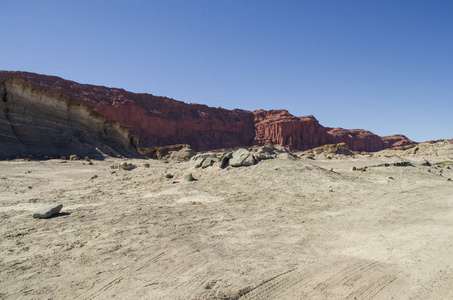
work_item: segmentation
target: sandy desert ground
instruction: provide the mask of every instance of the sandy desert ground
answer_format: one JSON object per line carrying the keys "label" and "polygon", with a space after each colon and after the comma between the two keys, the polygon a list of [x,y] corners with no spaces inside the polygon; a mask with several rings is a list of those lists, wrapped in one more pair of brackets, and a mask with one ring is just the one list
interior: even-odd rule
{"label": "sandy desert ground", "polygon": [[[453,162],[445,161],[448,157],[430,158],[431,166],[424,166],[422,157],[402,158],[415,164],[405,167],[376,165],[401,161],[401,157],[364,157],[343,159],[270,159],[249,167],[196,169],[188,162],[145,160],[127,160],[139,166],[132,171],[112,170],[109,166],[121,163],[122,159],[107,159],[90,165],[85,161],[30,161],[20,160],[0,162],[0,298],[5,299],[340,299],[453,299],[453,180]],[[62,214],[50,219],[33,219],[31,215],[34,209],[46,203],[63,203]],[[198,180],[190,182],[183,180],[188,171]],[[364,171],[352,171],[352,167],[373,166]],[[166,172],[175,176],[170,179],[165,177]]]}

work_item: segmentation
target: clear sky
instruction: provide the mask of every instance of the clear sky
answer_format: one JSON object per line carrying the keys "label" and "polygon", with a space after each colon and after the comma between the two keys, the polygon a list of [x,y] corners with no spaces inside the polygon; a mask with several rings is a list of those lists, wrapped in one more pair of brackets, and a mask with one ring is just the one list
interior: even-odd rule
{"label": "clear sky", "polygon": [[416,141],[453,137],[453,1],[385,0],[213,0],[85,1],[81,0],[31,1],[2,1],[0,19],[1,30],[0,69],[26,71],[58,76],[79,82],[123,88],[130,91],[170,97],[182,101],[232,109],[285,109],[297,116],[314,115],[323,126],[366,129],[380,135],[403,134]]}

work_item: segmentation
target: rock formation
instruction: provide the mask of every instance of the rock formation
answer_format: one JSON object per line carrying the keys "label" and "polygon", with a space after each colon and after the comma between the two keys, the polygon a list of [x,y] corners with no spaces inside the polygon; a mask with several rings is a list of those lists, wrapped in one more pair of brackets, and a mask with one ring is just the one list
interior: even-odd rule
{"label": "rock formation", "polygon": [[320,125],[318,121],[313,116],[299,117],[295,117],[285,110],[275,110],[267,111],[259,110],[253,112],[256,132],[254,142],[259,145],[273,144],[282,145],[290,149],[305,150],[319,146],[324,144],[331,143],[331,137],[328,133],[326,128]]}
{"label": "rock formation", "polygon": [[352,151],[377,151],[382,149],[415,143],[403,136],[399,135],[387,137],[380,137],[368,131],[357,129],[349,130],[338,128],[327,128],[322,126],[313,116],[295,117],[285,110],[259,111],[230,110],[209,107],[204,105],[190,104],[164,97],[160,97],[147,94],[139,94],[128,92],[122,89],[82,84],[52,76],[47,76],[24,72],[14,72],[0,71],[0,80],[11,77],[19,77],[24,79],[34,86],[59,95],[63,94],[73,98],[82,100],[91,104],[98,113],[108,119],[116,121],[131,128],[131,134],[139,136],[139,146],[143,148],[151,148],[179,144],[188,144],[196,151],[257,145],[276,144],[284,146],[292,150],[305,150],[327,144],[345,142]]}
{"label": "rock formation", "polygon": [[20,78],[8,78],[0,82],[0,158],[5,158],[30,155],[35,156],[64,156],[68,157],[72,154],[100,158],[104,155],[111,155],[138,156],[135,144],[137,143],[136,138],[129,136],[129,129],[115,121],[109,120],[99,114],[86,102],[63,95],[54,93],[35,86]]}

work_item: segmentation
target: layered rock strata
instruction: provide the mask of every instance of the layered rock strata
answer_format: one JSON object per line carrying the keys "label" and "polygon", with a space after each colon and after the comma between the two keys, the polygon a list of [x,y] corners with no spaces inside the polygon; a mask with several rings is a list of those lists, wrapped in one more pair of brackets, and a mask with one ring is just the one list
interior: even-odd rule
{"label": "layered rock strata", "polygon": [[103,155],[137,157],[139,156],[136,148],[137,139],[129,135],[129,129],[117,122],[107,119],[95,111],[87,102],[41,89],[21,78],[9,78],[0,82],[0,158],[7,158],[22,155],[43,156],[69,156],[73,154],[81,156],[89,156],[100,159]]}
{"label": "layered rock strata", "polygon": [[241,147],[255,145],[277,144],[292,150],[305,150],[324,145],[345,142],[352,151],[377,151],[383,149],[415,143],[402,135],[380,137],[368,131],[357,129],[350,130],[338,128],[329,128],[322,126],[313,116],[295,117],[285,110],[259,111],[230,110],[209,107],[204,105],[190,104],[164,97],[160,97],[147,94],[138,94],[119,89],[77,83],[52,76],[48,76],[24,72],[14,72],[0,71],[0,80],[6,78],[14,76],[23,78],[33,85],[54,93],[67,95],[72,98],[79,99],[91,104],[97,112],[107,118],[118,122],[131,128],[131,133],[140,137],[139,146],[143,148],[151,148],[179,144],[189,144],[195,151],[203,151],[215,149]]}

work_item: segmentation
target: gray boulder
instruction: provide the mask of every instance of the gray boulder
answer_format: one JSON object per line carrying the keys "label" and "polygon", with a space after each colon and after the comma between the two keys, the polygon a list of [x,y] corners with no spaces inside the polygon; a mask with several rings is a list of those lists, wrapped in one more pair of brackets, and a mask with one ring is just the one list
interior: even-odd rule
{"label": "gray boulder", "polygon": [[236,151],[232,154],[232,158],[229,161],[229,165],[234,167],[245,166],[249,166],[255,163],[255,158],[254,160],[253,156],[247,149],[241,148]]}
{"label": "gray boulder", "polygon": [[184,178],[185,180],[191,182],[189,181],[194,181],[194,179],[191,173],[188,173],[184,175]]}
{"label": "gray boulder", "polygon": [[50,205],[36,209],[33,213],[33,218],[37,218],[42,219],[48,218],[54,215],[59,213],[63,206],[62,204],[57,204],[59,205]]}
{"label": "gray boulder", "polygon": [[209,157],[205,158],[201,165],[201,166],[203,169],[208,167],[212,165],[213,163],[213,158]]}
{"label": "gray boulder", "polygon": [[211,161],[210,161],[208,166],[212,164],[212,160],[216,158],[216,154],[214,153],[203,153],[194,156],[189,160],[193,162],[193,163],[196,168],[202,167],[205,160],[209,158]]}

